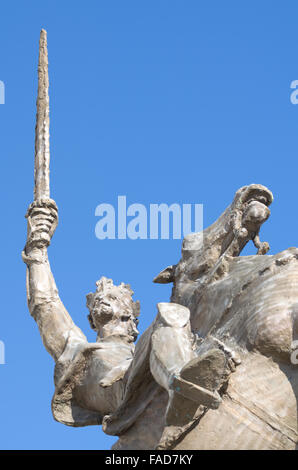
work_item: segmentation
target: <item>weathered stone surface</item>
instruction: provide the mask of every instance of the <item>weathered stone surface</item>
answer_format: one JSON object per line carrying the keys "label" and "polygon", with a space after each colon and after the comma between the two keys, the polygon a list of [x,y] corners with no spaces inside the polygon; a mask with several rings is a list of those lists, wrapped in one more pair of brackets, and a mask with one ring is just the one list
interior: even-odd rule
{"label": "weathered stone surface", "polygon": [[271,359],[255,352],[246,354],[241,365],[231,377],[227,391],[219,408],[215,410],[208,410],[197,424],[184,438],[181,442],[176,445],[174,449],[295,449],[297,445],[297,372],[289,365],[280,366]]}
{"label": "weathered stone surface", "polygon": [[[183,240],[181,261],[163,270],[155,279],[155,283],[173,282],[171,302],[158,304],[156,318],[136,344],[139,303],[133,301],[130,286],[123,283],[117,286],[103,276],[96,284],[96,291],[87,295],[90,325],[97,333],[97,342],[88,344],[86,337],[73,322],[60,299],[48,259],[47,249],[58,222],[58,210],[54,201],[49,198],[48,91],[46,36],[42,31],[40,47],[39,89],[35,169],[40,178],[35,178],[35,200],[27,211],[28,228],[27,241],[22,255],[27,267],[27,290],[29,310],[38,325],[43,343],[55,361],[55,392],[52,402],[53,417],[69,426],[101,425],[105,433],[121,436],[114,449],[295,449],[298,441],[297,419],[298,369],[291,361],[292,346],[298,335],[298,248],[291,248],[273,256],[266,255],[270,244],[260,241],[259,230],[270,214],[269,207],[273,199],[271,192],[263,186],[255,184],[238,189],[232,203],[215,223],[201,233],[190,234]],[[241,250],[252,239],[259,253],[254,256],[240,257]]]}
{"label": "weathered stone surface", "polygon": [[199,357],[199,362],[196,358],[191,361],[181,370],[180,374],[182,378],[188,381],[191,381],[195,384],[208,389],[209,390],[215,390],[219,388],[221,384],[222,379],[224,376],[226,364],[227,361],[224,352],[218,349],[213,349]]}
{"label": "weathered stone surface", "polygon": [[[207,389],[195,384],[188,381],[184,380],[180,377],[174,377],[174,378],[171,384],[172,390],[176,391],[185,398],[184,402],[188,400],[193,402],[198,403],[209,408],[218,408],[221,401],[220,397],[215,391],[215,393]],[[168,424],[172,424],[172,422],[168,417]],[[189,378],[192,379],[192,377]]]}

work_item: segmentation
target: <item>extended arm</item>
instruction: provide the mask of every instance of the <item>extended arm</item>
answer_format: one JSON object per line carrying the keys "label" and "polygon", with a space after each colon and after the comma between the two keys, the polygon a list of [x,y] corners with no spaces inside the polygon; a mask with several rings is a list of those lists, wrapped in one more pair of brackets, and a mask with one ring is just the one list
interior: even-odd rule
{"label": "extended arm", "polygon": [[28,220],[28,227],[27,242],[24,250],[22,254],[24,262],[27,264],[27,294],[29,311],[37,323],[41,334],[42,340],[47,350],[56,361],[60,356],[64,350],[67,341],[78,342],[78,343],[87,341],[81,330],[75,325],[59,297],[58,291],[50,266],[48,258],[47,249],[58,222],[58,217],[57,206],[52,199],[36,201],[30,205],[26,216]]}

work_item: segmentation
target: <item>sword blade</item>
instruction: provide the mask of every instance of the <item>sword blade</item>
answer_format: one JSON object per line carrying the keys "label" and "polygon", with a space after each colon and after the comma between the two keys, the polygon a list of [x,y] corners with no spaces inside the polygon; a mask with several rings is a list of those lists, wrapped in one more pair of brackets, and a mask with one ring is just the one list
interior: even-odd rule
{"label": "sword blade", "polygon": [[49,97],[48,90],[49,86],[48,67],[47,34],[46,30],[41,30],[40,36],[39,47],[38,78],[37,112],[36,117],[35,140],[35,146],[34,191],[34,200],[41,199],[46,199],[50,197],[49,172],[50,155],[49,138]]}

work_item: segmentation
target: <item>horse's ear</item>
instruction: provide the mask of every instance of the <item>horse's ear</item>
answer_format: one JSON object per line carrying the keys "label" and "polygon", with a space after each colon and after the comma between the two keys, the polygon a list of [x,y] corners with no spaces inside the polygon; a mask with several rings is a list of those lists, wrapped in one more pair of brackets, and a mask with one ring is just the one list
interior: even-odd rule
{"label": "horse's ear", "polygon": [[164,284],[174,282],[174,277],[176,265],[173,265],[169,266],[160,272],[153,280],[154,283],[159,283]]}

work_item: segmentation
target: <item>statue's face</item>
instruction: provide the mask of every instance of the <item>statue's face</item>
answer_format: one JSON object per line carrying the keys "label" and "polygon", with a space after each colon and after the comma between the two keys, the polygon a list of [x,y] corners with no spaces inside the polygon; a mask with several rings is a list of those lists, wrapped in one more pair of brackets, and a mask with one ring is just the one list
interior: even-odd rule
{"label": "statue's face", "polygon": [[97,294],[94,300],[93,308],[91,314],[94,325],[100,337],[106,337],[112,335],[122,335],[127,336],[129,341],[135,341],[138,334],[137,325],[138,321],[133,312],[133,302],[130,293],[125,294],[119,288],[118,290],[116,285],[112,287],[114,288],[104,294]]}

